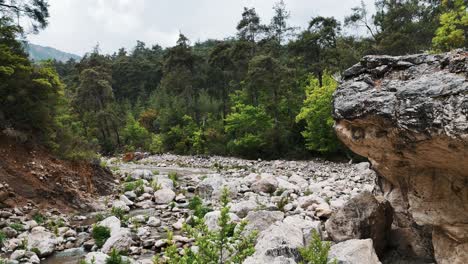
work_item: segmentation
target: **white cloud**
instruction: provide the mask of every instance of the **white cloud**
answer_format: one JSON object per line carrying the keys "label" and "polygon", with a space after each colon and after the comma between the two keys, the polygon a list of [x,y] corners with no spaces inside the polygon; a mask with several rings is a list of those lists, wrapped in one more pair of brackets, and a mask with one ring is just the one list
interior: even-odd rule
{"label": "white cloud", "polygon": [[[272,7],[277,0],[111,0],[49,0],[51,16],[49,26],[38,34],[29,36],[30,41],[37,44],[51,46],[66,51],[82,55],[98,43],[104,53],[112,53],[122,47],[130,49],[134,46],[137,40],[145,41],[148,45],[158,44],[165,47],[174,45],[180,30],[190,38],[193,42],[197,40],[205,40],[209,38],[222,38],[234,35],[236,25],[240,18],[244,6],[255,7],[262,19],[263,23],[268,23],[273,13]],[[318,15],[335,17],[342,20],[345,15],[349,14],[352,7],[359,5],[360,0],[284,0],[292,15],[290,21],[294,26],[306,27],[311,18]],[[372,6],[373,0],[366,0],[369,6]]]}

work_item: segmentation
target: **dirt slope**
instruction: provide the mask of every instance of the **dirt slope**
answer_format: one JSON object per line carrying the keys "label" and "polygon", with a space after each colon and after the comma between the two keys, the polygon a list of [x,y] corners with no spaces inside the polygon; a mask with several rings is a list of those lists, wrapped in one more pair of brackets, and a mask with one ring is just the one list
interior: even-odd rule
{"label": "dirt slope", "polygon": [[82,211],[92,209],[93,205],[93,199],[98,195],[105,195],[110,193],[113,187],[114,178],[109,170],[101,168],[99,165],[81,162],[73,162],[60,160],[51,155],[48,151],[43,148],[29,144],[20,144],[9,138],[0,135],[0,207],[9,207],[20,206],[28,202],[32,202],[43,208],[57,208],[63,210],[78,210]]}

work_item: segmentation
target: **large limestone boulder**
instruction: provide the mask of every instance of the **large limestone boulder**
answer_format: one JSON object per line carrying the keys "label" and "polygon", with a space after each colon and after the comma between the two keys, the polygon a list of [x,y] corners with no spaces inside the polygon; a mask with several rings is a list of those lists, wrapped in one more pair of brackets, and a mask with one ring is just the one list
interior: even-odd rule
{"label": "large limestone boulder", "polygon": [[99,226],[103,226],[109,228],[111,233],[111,235],[119,231],[121,227],[121,221],[115,216],[111,216],[99,222],[98,223]]}
{"label": "large limestone boulder", "polygon": [[374,241],[374,245],[379,255],[383,254],[389,235],[393,218],[393,212],[389,202],[380,197],[374,197],[370,192],[365,192],[356,196],[347,202],[342,208],[332,215],[325,225],[327,231],[329,235],[334,241],[339,242],[351,239],[363,239],[370,238]]}
{"label": "large limestone boulder", "polygon": [[366,56],[359,63],[344,73],[345,80],[335,92],[333,115],[336,121],[335,129],[339,138],[356,153],[369,158],[373,167],[387,182],[386,195],[391,191],[397,189],[401,192],[401,199],[392,205],[401,218],[407,213],[406,224],[403,218],[399,220],[396,227],[408,228],[414,225],[431,228],[408,229],[408,231],[421,234],[416,239],[427,236],[424,232],[433,229],[432,240],[437,263],[468,263],[468,259],[457,250],[439,251],[446,248],[466,248],[468,233],[468,58],[467,52],[457,51],[450,53],[435,55],[424,54],[398,57],[382,56]]}
{"label": "large limestone boulder", "polygon": [[299,248],[304,247],[304,243],[302,230],[296,226],[280,222],[275,224],[274,224],[260,233],[255,248],[255,253],[244,261],[244,264],[273,263],[298,263],[301,259],[299,251]]}
{"label": "large limestone boulder", "polygon": [[245,228],[245,232],[248,233],[255,231],[260,232],[268,228],[273,224],[279,221],[282,221],[284,217],[284,213],[279,211],[272,211],[261,210],[257,211],[250,211],[244,219],[248,222]]}
{"label": "large limestone boulder", "polygon": [[173,201],[176,196],[175,192],[170,189],[160,189],[154,193],[155,203],[158,204],[167,204]]}
{"label": "large limestone boulder", "polygon": [[32,229],[30,233],[26,234],[24,233],[18,237],[21,239],[25,238],[27,241],[27,246],[28,250],[37,249],[39,257],[43,257],[51,255],[54,251],[58,243],[56,236],[52,233],[48,231],[42,226],[39,226]]}
{"label": "large limestone boulder", "polygon": [[234,213],[240,217],[244,217],[247,216],[248,213],[255,210],[259,207],[258,203],[252,199],[248,199],[250,200],[246,200],[231,204],[230,209],[230,211]]}
{"label": "large limestone boulder", "polygon": [[252,183],[251,188],[254,192],[261,193],[259,192],[267,193],[271,193],[275,192],[279,185],[278,181],[274,175],[266,173],[262,173],[259,179]]}
{"label": "large limestone boulder", "polygon": [[107,239],[103,246],[102,247],[101,251],[104,253],[109,254],[113,248],[114,248],[119,251],[124,252],[128,252],[130,248],[134,243],[132,239],[132,235],[129,229],[127,228],[121,228],[116,232],[111,234],[111,237]]}
{"label": "large limestone boulder", "polygon": [[381,264],[378,258],[374,249],[372,239],[357,240],[359,239],[353,239],[333,245],[330,249],[329,256],[330,261],[336,260],[338,264],[364,264],[362,263],[371,264]]}
{"label": "large limestone boulder", "polygon": [[86,264],[87,263],[104,264],[106,263],[106,259],[108,258],[108,255],[101,252],[89,252],[85,257]]}
{"label": "large limestone boulder", "polygon": [[[218,223],[221,216],[221,212],[219,211],[211,211],[213,212],[208,212],[204,217],[205,224],[207,225],[208,229],[212,231],[219,230],[220,228]],[[236,215],[232,213],[229,213],[230,223],[238,223],[240,222],[240,218]]]}

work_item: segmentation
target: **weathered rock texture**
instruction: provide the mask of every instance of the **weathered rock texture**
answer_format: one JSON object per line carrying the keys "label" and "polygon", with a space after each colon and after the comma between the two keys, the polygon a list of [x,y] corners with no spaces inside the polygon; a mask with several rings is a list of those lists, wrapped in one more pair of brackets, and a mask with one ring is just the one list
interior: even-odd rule
{"label": "weathered rock texture", "polygon": [[383,256],[387,241],[390,240],[389,235],[392,223],[392,209],[388,201],[384,200],[383,197],[374,197],[370,192],[364,192],[351,199],[326,222],[325,227],[329,235],[335,242],[339,242],[354,239],[363,239],[372,238],[377,254]]}
{"label": "weathered rock texture", "polygon": [[[394,227],[406,234],[406,251],[422,257],[430,257],[431,251],[424,234],[428,230],[432,229],[432,240],[435,257],[438,263],[468,263],[468,88],[468,53],[461,51],[438,55],[430,55],[424,54],[398,57],[380,56],[367,56],[362,61],[345,72],[345,80],[336,91],[334,98],[334,115],[337,135],[345,144],[358,154],[368,157],[373,167],[384,179],[383,189],[395,211]],[[398,238],[405,240],[404,235]]]}

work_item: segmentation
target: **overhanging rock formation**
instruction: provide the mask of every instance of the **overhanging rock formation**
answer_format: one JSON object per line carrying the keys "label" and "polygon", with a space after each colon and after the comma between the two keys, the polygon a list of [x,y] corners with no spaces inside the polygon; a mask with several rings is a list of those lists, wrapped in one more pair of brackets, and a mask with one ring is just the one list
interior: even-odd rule
{"label": "overhanging rock formation", "polygon": [[[391,203],[395,211],[394,221],[395,241],[406,246],[406,250],[419,257],[430,257],[433,245],[434,255],[438,263],[468,263],[468,52],[457,51],[450,53],[435,55],[423,54],[397,57],[383,56],[366,56],[362,61],[345,72],[345,79],[334,95],[334,117],[336,121],[335,129],[339,138],[356,153],[369,158],[374,168],[383,178],[383,189],[386,197]],[[427,229],[432,233],[432,238],[426,239]]]}

